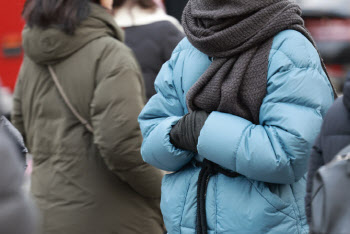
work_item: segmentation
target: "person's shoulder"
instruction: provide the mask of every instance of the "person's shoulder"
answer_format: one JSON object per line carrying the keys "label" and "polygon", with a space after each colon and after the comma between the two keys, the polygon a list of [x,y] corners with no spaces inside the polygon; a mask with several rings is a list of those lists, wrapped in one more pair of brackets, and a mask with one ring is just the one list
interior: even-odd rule
{"label": "person's shoulder", "polygon": [[349,114],[349,111],[345,106],[343,102],[343,95],[335,100],[333,104],[328,110],[325,116],[324,116],[322,128],[322,137],[325,138],[332,140],[331,138],[335,139],[337,137],[342,140],[346,139],[350,140],[350,134],[349,136],[350,128],[350,119],[348,118]]}
{"label": "person's shoulder", "polygon": [[172,66],[175,66],[175,64],[180,64],[182,68],[187,67],[192,67],[192,71],[194,67],[203,67],[207,66],[207,62],[210,61],[209,57],[203,53],[201,52],[191,44],[187,38],[185,36],[178,44],[173,51],[171,57],[169,61]]}
{"label": "person's shoulder", "polygon": [[189,41],[187,38],[188,37],[186,37],[182,39],[177,46],[173,52],[173,54],[179,53],[187,51],[188,52],[199,52]]}
{"label": "person's shoulder", "polygon": [[118,51],[127,53],[131,53],[131,50],[121,41],[115,38],[105,36],[107,37],[101,37],[95,40],[94,43],[98,44],[102,49],[106,50]]}
{"label": "person's shoulder", "polygon": [[342,129],[349,129],[344,126],[349,126],[350,122],[349,117],[348,119],[349,111],[345,106],[343,102],[343,95],[335,100],[333,104],[328,110],[326,115],[324,119],[324,126],[325,124],[328,130],[328,128],[332,129],[336,126],[343,126]]}
{"label": "person's shoulder", "polygon": [[155,22],[151,24],[149,24],[156,28],[166,31],[179,31],[177,27],[171,22],[167,20],[160,20],[162,21]]}
{"label": "person's shoulder", "polygon": [[186,37],[182,39],[174,50],[171,57],[169,61],[169,65],[174,68],[177,72],[177,74],[181,74],[184,78],[184,80],[191,80],[199,74],[203,74],[211,64],[211,58],[207,55],[203,53],[193,46]]}
{"label": "person's shoulder", "polygon": [[111,64],[118,64],[118,67],[123,66],[127,66],[131,68],[137,69],[138,67],[136,64],[134,55],[131,49],[123,43],[123,42],[112,37],[102,37],[94,41],[99,44],[100,59],[104,60],[108,60]]}
{"label": "person's shoulder", "polygon": [[[149,32],[155,34],[153,35],[156,39],[157,38],[160,40],[164,40],[162,39],[172,37],[179,38],[180,41],[184,36],[183,32],[178,29],[173,23],[167,20],[160,20],[162,21],[155,22],[151,24],[147,25],[144,26],[146,27],[142,30],[148,30]],[[140,31],[141,29],[143,27],[140,27]]]}
{"label": "person's shoulder", "polygon": [[286,30],[279,33],[274,37],[270,55],[269,59],[270,63],[274,58],[274,60],[289,66],[290,68],[294,67],[301,68],[312,68],[321,69],[321,63],[319,55],[316,49],[312,43],[301,33],[297,31],[293,30]]}

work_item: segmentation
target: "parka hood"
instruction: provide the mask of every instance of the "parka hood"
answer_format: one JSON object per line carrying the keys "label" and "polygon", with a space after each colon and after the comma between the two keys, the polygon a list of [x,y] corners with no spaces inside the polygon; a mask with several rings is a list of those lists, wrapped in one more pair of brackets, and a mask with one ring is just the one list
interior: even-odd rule
{"label": "parka hood", "polygon": [[343,102],[348,111],[350,111],[350,75],[349,75],[346,80],[344,84],[343,92],[344,96],[343,98]]}
{"label": "parka hood", "polygon": [[116,38],[118,40],[123,41],[123,32],[116,24],[112,16],[102,7],[96,4],[90,3],[91,11],[90,16],[86,19],[78,26],[73,35],[69,35],[60,29],[52,27],[47,29],[43,29],[38,27],[28,27],[27,25],[23,31],[23,47],[26,55],[35,62],[39,64],[54,64],[66,58],[90,42],[100,37],[109,36]]}

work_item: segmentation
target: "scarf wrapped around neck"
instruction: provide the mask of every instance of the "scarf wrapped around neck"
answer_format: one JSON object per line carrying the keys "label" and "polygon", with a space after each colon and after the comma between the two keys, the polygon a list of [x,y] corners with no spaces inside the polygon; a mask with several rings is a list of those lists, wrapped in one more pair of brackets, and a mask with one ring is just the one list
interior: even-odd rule
{"label": "scarf wrapped around neck", "polygon": [[[274,36],[280,32],[289,29],[295,30],[301,33],[315,46],[314,42],[309,32],[305,29],[299,6],[286,0],[189,0],[183,14],[183,26],[188,39],[194,47],[212,58],[213,62],[206,71],[191,88],[187,94],[187,106],[190,111],[199,110],[204,110],[208,112],[217,111],[233,114],[251,121],[255,124],[259,124],[259,110],[266,93],[267,84],[268,60]],[[321,58],[322,66],[328,77],[324,64]]]}

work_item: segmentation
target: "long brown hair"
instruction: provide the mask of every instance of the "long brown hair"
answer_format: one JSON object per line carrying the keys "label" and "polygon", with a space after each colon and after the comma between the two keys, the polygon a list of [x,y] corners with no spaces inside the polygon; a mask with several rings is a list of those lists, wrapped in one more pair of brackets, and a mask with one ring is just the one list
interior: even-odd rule
{"label": "long brown hair", "polygon": [[[148,9],[152,9],[156,8],[157,5],[156,4],[153,0],[131,0],[132,3],[141,7],[141,8]],[[113,4],[113,8],[119,8],[124,5],[127,1],[128,0],[114,0]]]}
{"label": "long brown hair", "polygon": [[43,28],[47,28],[53,25],[60,28],[64,31],[69,34],[73,34],[76,28],[83,20],[87,18],[90,12],[90,7],[88,3],[92,2],[100,4],[100,0],[27,0],[24,6],[23,16],[27,23],[28,27],[37,26]]}

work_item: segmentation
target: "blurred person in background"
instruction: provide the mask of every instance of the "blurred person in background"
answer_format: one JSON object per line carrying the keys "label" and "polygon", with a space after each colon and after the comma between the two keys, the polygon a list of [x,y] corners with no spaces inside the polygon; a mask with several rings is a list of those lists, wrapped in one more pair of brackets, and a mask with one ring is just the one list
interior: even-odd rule
{"label": "blurred person in background", "polygon": [[115,15],[115,19],[118,25],[125,30],[125,42],[133,51],[140,65],[145,83],[146,89],[146,96],[149,100],[156,92],[154,88],[154,81],[163,64],[168,60],[169,60],[172,52],[178,43],[183,39],[184,35],[182,31],[182,27],[176,19],[166,14],[163,9],[159,8],[153,0],[114,0]]}
{"label": "blurred person in background", "polygon": [[[318,169],[332,161],[334,158],[342,149],[350,144],[350,76],[345,80],[343,92],[344,95],[338,98],[329,110],[325,116],[321,131],[313,147],[309,161],[309,165],[307,183],[307,192],[305,200],[305,204],[308,223],[311,224],[312,216],[311,208],[313,185],[313,179]],[[320,215],[319,213],[314,215]]]}
{"label": "blurred person in background", "polygon": [[[36,213],[33,205],[28,196],[24,192],[23,188],[22,188],[24,180],[24,171],[23,162],[21,162],[21,150],[16,145],[11,136],[11,133],[6,130],[0,123],[0,202],[0,233],[7,234],[38,234],[37,229],[37,224]],[[2,112],[0,107],[0,117]],[[1,92],[0,94],[0,101],[1,99]]]}
{"label": "blurred person in background", "polygon": [[[21,134],[12,124],[8,119],[6,116],[8,116],[12,109],[8,110],[9,106],[8,101],[2,101],[9,98],[7,92],[7,90],[3,88],[0,80],[0,130],[10,138],[20,152],[20,156],[19,158],[20,160],[23,164],[23,168],[26,168],[26,155],[28,151],[24,143],[24,140]],[[11,102],[12,104],[12,99]]]}
{"label": "blurred person in background", "polygon": [[[34,161],[32,176],[31,191],[41,212],[42,218],[42,230],[44,234],[149,233],[162,233],[162,219],[159,207],[162,172],[143,162],[140,153],[142,138],[137,121],[137,116],[144,105],[143,80],[136,62],[130,50],[122,42],[123,36],[111,13],[113,0],[62,0],[27,0],[23,14],[27,24],[23,32],[23,46],[25,55],[14,93],[14,107],[12,115],[13,122],[23,135]],[[55,77],[66,95],[65,99],[54,82]],[[82,124],[76,113],[89,123]]]}
{"label": "blurred person in background", "polygon": [[142,147],[142,155],[145,161],[163,170],[177,172],[165,176],[162,186],[161,207],[167,229],[171,234],[180,233],[196,234],[219,233],[308,233],[304,204],[306,182],[307,162],[313,143],[319,132],[324,116],[334,100],[335,94],[312,38],[304,27],[300,8],[287,0],[229,0],[225,1],[209,0],[190,0],[184,10],[183,25],[187,38],[180,42],[169,61],[163,66],[155,82],[157,93],[147,104],[140,115],[139,120],[144,139]]}
{"label": "blurred person in background", "polygon": [[27,148],[25,146],[23,138],[19,131],[17,130],[5,116],[0,115],[0,131],[4,131],[11,139],[15,144],[15,145],[20,152],[20,159],[23,163],[24,167],[22,168],[26,168],[26,155],[28,152]]}
{"label": "blurred person in background", "polygon": [[19,152],[12,141],[8,136],[3,129],[0,129],[0,161],[1,159],[0,168],[0,233],[7,234],[38,234],[37,229],[36,231],[37,225],[36,213],[32,203],[22,187],[24,180],[24,171],[23,164],[19,159]]}

